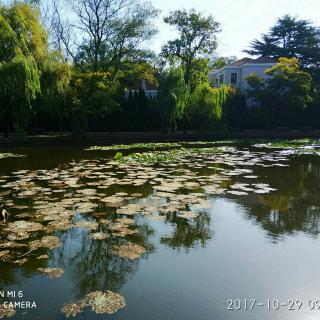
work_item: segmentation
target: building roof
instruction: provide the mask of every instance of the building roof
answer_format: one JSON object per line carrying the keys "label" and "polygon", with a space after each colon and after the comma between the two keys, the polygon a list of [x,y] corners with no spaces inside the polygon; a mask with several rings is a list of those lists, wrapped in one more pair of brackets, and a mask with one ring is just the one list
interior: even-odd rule
{"label": "building roof", "polygon": [[238,60],[230,65],[228,66],[240,66],[247,63],[252,63],[250,62],[254,60],[253,59],[246,57],[245,58]]}
{"label": "building roof", "polygon": [[273,58],[265,57],[262,56],[258,58],[253,60],[250,62],[247,63],[277,63],[277,60]]}
{"label": "building roof", "polygon": [[232,67],[241,66],[245,64],[258,64],[256,63],[262,64],[267,63],[265,64],[273,63],[277,63],[277,60],[272,58],[260,56],[261,57],[259,57],[255,59],[251,59],[253,58],[246,57],[235,62],[228,66],[228,67]]}

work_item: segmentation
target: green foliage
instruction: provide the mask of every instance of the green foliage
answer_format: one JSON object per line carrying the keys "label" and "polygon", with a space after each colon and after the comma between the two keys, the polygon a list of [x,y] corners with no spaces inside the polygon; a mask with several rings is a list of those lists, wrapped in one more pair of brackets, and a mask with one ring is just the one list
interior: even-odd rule
{"label": "green foliage", "polygon": [[43,60],[46,49],[46,35],[39,21],[39,12],[25,4],[17,3],[10,7],[0,7],[0,24],[1,28],[0,43],[0,112],[6,136],[12,128],[19,131],[23,131],[26,127],[30,115],[31,103],[37,96],[40,92],[40,81],[41,71],[40,64]]}
{"label": "green foliage", "polygon": [[[209,64],[209,60],[204,58],[196,58],[194,59],[193,59],[191,67],[189,71],[190,75],[190,82],[189,86],[192,92],[198,85],[209,82],[208,81],[208,74],[210,70]],[[183,66],[184,74],[186,74],[186,70]]]}
{"label": "green foliage", "polygon": [[114,155],[114,160],[118,161],[122,159],[123,158],[123,154],[121,152],[117,152],[115,156]]}
{"label": "green foliage", "polygon": [[10,62],[4,62],[0,63],[0,97],[2,113],[5,121],[6,121],[6,128],[8,131],[11,120],[14,127],[18,131],[23,131],[26,126],[31,106],[31,101],[35,99],[37,94],[40,93],[40,79],[38,70],[34,60],[30,57],[24,57],[18,49],[16,55]]}
{"label": "green foliage", "polygon": [[204,17],[193,9],[189,11],[185,10],[177,10],[170,13],[170,15],[164,18],[164,22],[176,28],[179,36],[174,40],[170,40],[162,49],[162,56],[166,58],[173,65],[177,63],[183,67],[185,84],[191,86],[191,89],[195,88],[197,84],[192,83],[193,74],[196,72],[200,65],[199,64],[203,65],[203,61],[197,59],[213,52],[217,46],[216,34],[220,31],[220,26],[218,22],[216,22],[212,16]]}
{"label": "green foliage", "polygon": [[237,59],[235,56],[231,56],[229,57],[219,57],[213,58],[211,62],[210,63],[211,68],[214,69],[220,69],[233,63],[238,60]]}
{"label": "green foliage", "polygon": [[265,118],[265,122],[268,127],[272,126],[277,115],[278,120],[282,117],[292,117],[297,119],[299,112],[306,109],[312,101],[311,92],[311,82],[312,80],[310,74],[301,70],[297,58],[280,58],[278,63],[270,69],[266,70],[266,74],[272,77],[268,79],[264,80],[256,74],[252,74],[246,78],[250,88],[248,92],[249,97],[253,99],[259,103],[262,109],[261,115]]}
{"label": "green foliage", "polygon": [[0,38],[0,110],[6,135],[12,129],[18,131],[22,131],[26,129],[33,116],[39,116],[39,114],[44,113],[48,116],[53,108],[58,109],[61,104],[59,100],[64,92],[67,90],[69,78],[69,66],[63,62],[61,57],[58,52],[50,52],[48,48],[47,34],[40,22],[39,17],[39,11],[36,6],[32,6],[24,3],[15,2],[11,7],[0,7],[0,28],[1,26]]}
{"label": "green foliage", "polygon": [[163,109],[164,123],[165,128],[173,128],[175,131],[177,128],[177,120],[181,119],[185,117],[187,104],[189,99],[190,93],[189,87],[185,84],[184,77],[184,73],[182,68],[177,68],[171,67],[170,69],[164,72],[160,80],[160,85],[159,100],[161,105]]}
{"label": "green foliage", "polygon": [[267,75],[271,76],[271,79],[267,81],[271,88],[278,96],[279,102],[282,104],[289,104],[291,108],[303,109],[307,107],[312,101],[312,97],[310,96],[311,84],[312,79],[309,73],[302,71],[299,66],[298,59],[294,58],[289,59],[287,58],[279,58],[279,63],[274,66],[266,71]]}
{"label": "green foliage", "polygon": [[224,106],[229,96],[234,89],[223,86],[219,88],[212,88],[208,83],[204,83],[198,86],[197,86],[190,96],[187,111],[187,116],[188,120],[192,123],[192,128],[203,129],[221,129],[223,121]]}
{"label": "green foliage", "polygon": [[55,130],[57,128],[63,131],[63,123],[67,121],[70,116],[71,109],[69,101],[70,89],[69,85],[70,83],[71,71],[69,65],[65,62],[64,62],[60,53],[56,51],[49,54],[43,66],[41,81],[41,94],[38,98],[35,104],[34,119],[35,117],[34,123],[37,127],[41,127],[45,126],[46,128]]}
{"label": "green foliage", "polygon": [[117,109],[119,105],[115,98],[120,94],[124,94],[123,92],[119,92],[119,88],[118,83],[112,82],[110,73],[102,72],[89,72],[87,73],[77,73],[73,75],[70,82],[73,120],[73,125],[75,130],[82,131],[88,129],[88,120],[95,120],[97,116],[103,118]]}
{"label": "green foliage", "polygon": [[249,119],[249,115],[246,100],[246,96],[241,90],[233,88],[234,91],[229,96],[226,102],[225,108],[226,118],[226,124],[229,128],[236,129],[247,129],[250,124]]}
{"label": "green foliage", "polygon": [[128,61],[123,61],[122,65],[121,70],[118,75],[118,78],[122,86],[126,88],[130,88],[135,87],[140,84],[142,79],[147,81],[148,83],[156,85],[157,84],[156,71],[153,65],[147,61]]}
{"label": "green foliage", "polygon": [[271,68],[265,71],[266,75],[272,76],[268,79],[264,80],[256,74],[249,75],[246,80],[251,88],[249,91],[249,95],[255,99],[260,101],[263,106],[269,105],[270,106],[287,107],[299,109],[305,109],[312,101],[312,97],[310,96],[311,84],[311,75],[301,70],[297,59],[280,58],[278,63]]}

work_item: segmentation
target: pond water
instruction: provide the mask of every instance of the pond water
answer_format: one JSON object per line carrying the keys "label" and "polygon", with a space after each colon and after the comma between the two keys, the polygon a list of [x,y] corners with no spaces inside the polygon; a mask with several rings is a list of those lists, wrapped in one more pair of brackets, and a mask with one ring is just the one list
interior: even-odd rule
{"label": "pond water", "polygon": [[[141,151],[138,145],[131,149],[125,147],[103,148],[65,147],[19,148],[1,151],[25,156],[0,158],[0,201],[9,214],[8,219],[0,223],[0,299],[2,304],[6,301],[17,302],[15,312],[6,304],[0,306],[0,317],[5,314],[16,319],[64,319],[69,316],[79,319],[164,320],[229,320],[288,319],[307,320],[320,318],[320,237],[320,157],[316,154],[297,153],[280,148],[275,149],[249,143],[222,142],[209,144],[144,145]],[[123,156],[119,155],[117,161],[112,158],[122,148]],[[23,308],[23,301],[31,301],[29,308]],[[8,296],[11,291],[17,293],[15,298]]]}

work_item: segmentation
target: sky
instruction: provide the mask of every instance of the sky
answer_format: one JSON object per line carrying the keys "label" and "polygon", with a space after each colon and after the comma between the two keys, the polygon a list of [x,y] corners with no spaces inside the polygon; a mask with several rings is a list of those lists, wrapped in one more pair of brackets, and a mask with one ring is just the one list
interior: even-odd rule
{"label": "sky", "polygon": [[266,33],[276,22],[277,18],[282,16],[288,14],[309,20],[317,26],[320,26],[320,0],[150,0],[156,8],[161,9],[161,14],[157,23],[159,30],[158,35],[152,40],[150,45],[155,51],[159,52],[162,44],[175,37],[174,31],[167,26],[160,20],[172,10],[187,8],[185,9],[194,8],[204,14],[211,14],[221,24],[222,30],[218,37],[218,47],[215,53],[220,56],[237,56],[239,59],[247,55],[241,51],[248,47],[253,39],[259,38],[262,33]]}

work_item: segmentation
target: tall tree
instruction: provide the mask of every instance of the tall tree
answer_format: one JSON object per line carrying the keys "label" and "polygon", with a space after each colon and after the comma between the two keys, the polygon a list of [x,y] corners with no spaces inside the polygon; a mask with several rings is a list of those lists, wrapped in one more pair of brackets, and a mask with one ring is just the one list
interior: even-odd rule
{"label": "tall tree", "polygon": [[178,32],[178,38],[169,41],[162,49],[162,56],[169,60],[170,64],[180,64],[184,70],[184,79],[186,84],[194,88],[195,86],[192,82],[193,73],[199,72],[199,65],[205,65],[199,61],[215,50],[217,46],[216,34],[220,31],[220,26],[211,15],[206,17],[192,9],[191,11],[183,10],[177,10],[170,13],[170,15],[164,18],[164,22],[174,27]]}
{"label": "tall tree", "polygon": [[283,57],[290,58],[297,58],[301,66],[305,69],[309,69],[313,74],[313,76],[320,76],[319,72],[320,62],[320,30],[312,25],[309,21],[286,15],[278,19],[276,25],[272,27],[268,33],[262,35],[262,40],[255,39],[251,44],[251,48],[243,51],[251,55],[260,55],[268,57],[277,58]]}
{"label": "tall tree", "polygon": [[144,41],[148,40],[156,33],[156,29],[151,21],[158,15],[158,11],[149,3],[141,3],[137,0],[66,0],[75,17],[73,22],[63,21],[60,10],[56,10],[55,25],[55,31],[60,43],[64,45],[67,51],[71,56],[78,67],[82,70],[97,72],[97,71],[110,72],[114,79],[121,67],[122,60],[141,55],[141,45]]}
{"label": "tall tree", "polygon": [[26,4],[16,3],[10,7],[0,7],[0,107],[0,111],[3,121],[3,126],[7,136],[12,127],[18,130],[24,130],[31,106],[31,101],[35,99],[40,90],[40,70],[38,66],[43,62],[47,53],[46,38],[46,34],[39,21],[39,12]]}

